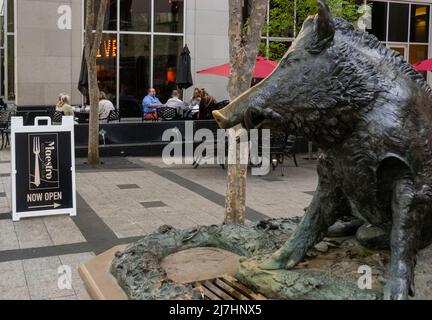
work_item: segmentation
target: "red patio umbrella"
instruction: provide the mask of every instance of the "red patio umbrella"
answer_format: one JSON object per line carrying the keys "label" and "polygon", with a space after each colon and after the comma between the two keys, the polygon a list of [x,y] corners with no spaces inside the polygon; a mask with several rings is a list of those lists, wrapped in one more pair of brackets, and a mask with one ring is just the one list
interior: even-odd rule
{"label": "red patio umbrella", "polygon": [[[253,74],[253,78],[265,78],[277,67],[277,62],[270,60],[260,56],[256,57],[256,63],[255,68]],[[230,77],[230,64],[229,63],[225,64],[202,70],[196,72],[202,74],[209,74],[221,76],[226,77]]]}
{"label": "red patio umbrella", "polygon": [[414,64],[413,67],[418,71],[432,71],[432,59],[428,59]]}

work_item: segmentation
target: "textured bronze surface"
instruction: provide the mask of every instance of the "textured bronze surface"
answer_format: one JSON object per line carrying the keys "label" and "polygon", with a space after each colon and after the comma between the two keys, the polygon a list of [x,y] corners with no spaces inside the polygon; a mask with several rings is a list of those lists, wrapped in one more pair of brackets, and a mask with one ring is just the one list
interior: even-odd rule
{"label": "textured bronze surface", "polygon": [[268,78],[242,95],[225,108],[214,113],[214,117],[222,128],[228,128],[240,123],[248,129],[272,127],[301,132],[316,144],[322,151],[318,164],[319,184],[312,201],[300,225],[290,240],[269,259],[261,264],[261,268],[269,270],[293,267],[302,261],[308,251],[325,236],[328,229],[337,219],[348,212],[381,229],[389,234],[391,250],[389,276],[385,289],[385,297],[389,299],[407,299],[409,295],[414,295],[414,272],[417,250],[432,242],[432,98],[431,89],[417,72],[398,53],[387,48],[374,36],[356,29],[343,19],[331,17],[330,11],[324,1],[320,1],[318,14],[306,20],[300,33],[276,69]]}

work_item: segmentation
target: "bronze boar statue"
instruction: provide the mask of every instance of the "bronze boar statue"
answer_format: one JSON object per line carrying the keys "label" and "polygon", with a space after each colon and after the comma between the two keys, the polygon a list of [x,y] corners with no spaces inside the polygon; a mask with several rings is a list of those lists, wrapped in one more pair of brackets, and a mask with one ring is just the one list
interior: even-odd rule
{"label": "bronze boar statue", "polygon": [[385,299],[407,299],[409,295],[414,297],[414,274],[417,250],[432,243],[432,90],[418,73],[397,53],[385,47],[373,35],[357,30],[348,22],[339,18],[333,18],[326,3],[320,0],[318,4],[318,14],[307,19],[304,23],[301,31],[273,73],[263,81],[240,96],[223,109],[212,113],[221,128],[229,128],[241,123],[246,129],[280,127],[301,131],[321,149],[322,153],[319,159],[317,168],[319,179],[317,190],[300,224],[290,240],[261,265],[262,269],[292,268],[302,261],[308,250],[325,237],[328,229],[336,220],[348,212],[361,219],[388,232],[390,240],[391,256],[384,295]]}

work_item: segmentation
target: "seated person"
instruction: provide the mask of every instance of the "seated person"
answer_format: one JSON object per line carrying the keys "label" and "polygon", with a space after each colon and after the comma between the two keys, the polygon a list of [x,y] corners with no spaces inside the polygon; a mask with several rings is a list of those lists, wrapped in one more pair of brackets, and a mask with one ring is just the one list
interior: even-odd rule
{"label": "seated person", "polygon": [[202,94],[200,89],[195,87],[192,98],[190,100],[188,105],[184,108],[183,113],[183,118],[190,119],[192,119],[196,117],[196,115],[199,111],[199,106],[201,102],[201,98]]}
{"label": "seated person", "polygon": [[166,106],[169,107],[176,109],[177,113],[177,114],[181,115],[183,111],[185,105],[183,101],[179,99],[179,95],[180,96],[177,90],[174,90],[172,93],[172,98],[171,98],[166,102]]}
{"label": "seated person", "polygon": [[210,107],[214,105],[216,102],[215,98],[208,94],[208,93],[204,87],[202,90],[201,88],[201,94],[202,92],[199,110],[199,119],[210,119],[212,114],[208,111],[211,111]]}
{"label": "seated person", "polygon": [[194,106],[196,106],[200,104],[202,97],[202,93],[200,89],[199,88],[195,88],[193,94],[193,95],[190,101],[189,105],[193,107]]}
{"label": "seated person", "polygon": [[163,105],[160,101],[156,96],[156,91],[154,88],[150,88],[146,97],[145,96],[142,103],[144,119],[149,120],[157,120],[158,116],[157,114],[157,110],[163,106]]}
{"label": "seated person", "polygon": [[106,94],[102,91],[100,92],[99,109],[99,119],[102,120],[108,119],[108,117],[109,115],[112,110],[115,110],[115,108],[112,102],[107,99]]}
{"label": "seated person", "polygon": [[72,106],[70,104],[70,97],[66,94],[63,93],[59,95],[59,100],[56,106],[56,111],[61,112],[66,116],[74,116],[74,110]]}

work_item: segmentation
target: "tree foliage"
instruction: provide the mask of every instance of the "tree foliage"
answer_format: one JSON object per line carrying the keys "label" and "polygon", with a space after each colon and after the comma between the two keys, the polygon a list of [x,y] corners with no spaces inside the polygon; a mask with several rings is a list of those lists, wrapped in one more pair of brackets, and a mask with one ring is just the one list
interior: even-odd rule
{"label": "tree foliage", "polygon": [[[296,7],[296,19],[295,16],[295,0],[270,0],[269,25],[264,26],[263,34],[268,34],[273,37],[295,37],[301,29],[303,23],[308,16],[317,14],[317,0],[297,0]],[[358,11],[358,6],[354,0],[326,0],[331,10],[333,15],[340,17],[352,22],[356,21],[361,15]],[[283,56],[287,49],[287,43],[280,41],[271,41],[269,47],[269,58],[273,60],[280,60]],[[260,49],[260,54],[266,56],[266,43],[262,43]]]}

